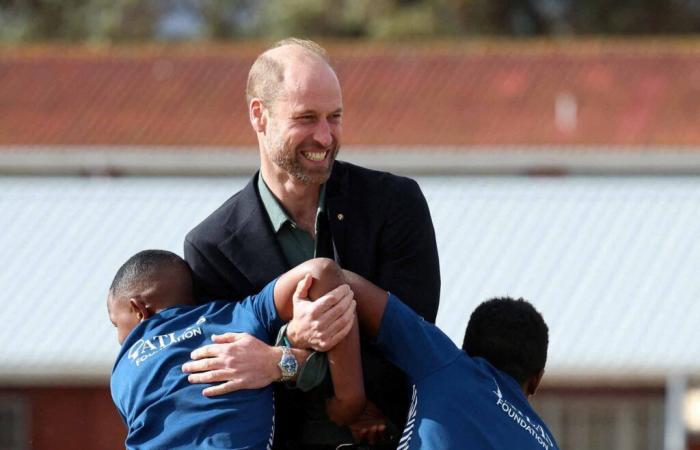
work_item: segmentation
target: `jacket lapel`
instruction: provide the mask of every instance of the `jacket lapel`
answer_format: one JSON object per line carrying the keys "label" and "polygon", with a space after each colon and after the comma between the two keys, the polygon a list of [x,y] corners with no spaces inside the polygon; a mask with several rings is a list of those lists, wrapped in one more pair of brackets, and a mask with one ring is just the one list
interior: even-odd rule
{"label": "jacket lapel", "polygon": [[332,238],[335,258],[339,265],[343,266],[343,260],[342,256],[346,254],[346,231],[348,227],[348,221],[352,219],[351,214],[351,199],[347,194],[349,191],[347,171],[341,162],[336,161],[331,176],[328,181],[326,188],[326,207],[328,216],[328,220]]}
{"label": "jacket lapel", "polygon": [[228,217],[227,226],[231,236],[219,245],[220,250],[226,255],[250,282],[256,290],[261,288],[271,280],[288,270],[289,268],[269,222],[269,218],[260,201],[256,186],[258,173],[241,192],[235,212]]}

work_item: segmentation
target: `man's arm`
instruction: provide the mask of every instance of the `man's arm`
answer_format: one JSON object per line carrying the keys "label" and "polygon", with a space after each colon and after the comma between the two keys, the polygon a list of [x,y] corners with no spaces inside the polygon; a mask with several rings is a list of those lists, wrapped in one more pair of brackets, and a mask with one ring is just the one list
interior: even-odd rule
{"label": "man's arm", "polygon": [[[187,379],[191,383],[221,383],[216,385],[205,388],[202,392],[205,396],[216,396],[243,389],[259,389],[279,380],[282,374],[278,364],[282,356],[282,348],[269,345],[253,336],[246,333],[226,333],[212,336],[213,344],[201,347],[193,351],[191,357],[196,361],[191,361],[183,365],[183,371],[190,374]],[[292,348],[292,353],[301,368],[310,354],[309,350]]]}
{"label": "man's arm", "polygon": [[[293,311],[299,315],[288,324],[288,336],[293,346],[300,348],[312,348],[319,351],[325,351],[338,344],[352,328],[354,314],[352,294],[348,286],[340,285],[344,281],[342,271],[332,260],[319,259],[306,262],[279,277],[274,286],[274,306],[283,321],[291,320]],[[259,387],[279,378],[279,370],[276,365],[280,356],[274,352],[281,351],[254,339],[240,339],[240,335],[232,333],[212,337],[214,343],[195,350],[191,355],[193,360],[183,365],[183,371],[192,374],[187,378],[193,383],[229,382],[224,386],[206,390],[209,395],[217,395],[239,389]],[[309,293],[312,298],[318,298],[316,302],[302,301],[294,302],[294,293],[298,283],[308,272],[315,281]],[[336,288],[319,297],[323,289],[330,289]]]}
{"label": "man's arm", "polygon": [[[346,423],[357,409],[364,405],[364,389],[362,383],[359,343],[354,318],[354,301],[349,287],[344,284],[344,274],[334,261],[327,259],[316,259],[304,263],[281,276],[275,284],[274,295],[275,307],[282,321],[290,320],[297,310],[302,311],[305,316],[303,321],[292,320],[288,327],[288,336],[293,346],[309,346],[319,350],[335,347],[328,355],[336,393],[337,410],[347,410],[333,419]],[[243,388],[260,387],[261,380],[273,381],[279,379],[280,372],[276,365],[279,360],[278,349],[267,345],[254,338],[237,339],[235,333],[212,337],[216,343],[195,350],[191,356],[196,360],[185,364],[182,370],[192,374],[188,378],[191,383],[208,383],[222,381],[226,383],[207,389],[206,395],[218,395]],[[317,301],[310,302],[295,295],[299,281],[309,277],[308,297]]]}
{"label": "man's arm", "polygon": [[[335,422],[342,425],[350,423],[358,417],[365,407],[365,397],[360,353],[359,330],[354,312],[355,306],[352,292],[345,282],[345,276],[342,270],[333,260],[322,258],[305,262],[279,277],[275,284],[274,295],[275,306],[280,317],[284,321],[291,320],[287,328],[288,338],[294,347],[313,347],[324,350],[328,347],[327,357],[334,389],[334,397],[329,399],[326,406],[329,417]],[[306,316],[302,322],[297,320],[300,314]],[[319,333],[308,333],[308,327]]]}

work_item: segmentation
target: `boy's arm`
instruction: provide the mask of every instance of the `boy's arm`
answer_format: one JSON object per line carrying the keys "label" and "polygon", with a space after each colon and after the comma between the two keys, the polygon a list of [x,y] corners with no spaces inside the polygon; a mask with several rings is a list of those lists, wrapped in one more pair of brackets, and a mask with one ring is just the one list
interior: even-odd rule
{"label": "boy's arm", "polygon": [[[390,301],[388,293],[358,275],[348,271],[344,271],[345,278],[355,294],[357,305],[356,309],[364,333],[369,337],[374,338],[387,359],[406,373],[414,382],[453,360],[463,352],[436,326],[425,320],[393,295]],[[389,315],[384,322],[384,315]]]}
{"label": "boy's arm", "polygon": [[382,319],[387,305],[388,297],[388,292],[382,289],[360,276],[347,270],[343,270],[345,280],[352,290],[356,299],[356,310],[363,334],[373,339],[377,337],[380,329]]}
{"label": "boy's arm", "polygon": [[[349,331],[353,323],[354,313],[352,292],[346,284],[342,269],[332,260],[324,258],[317,258],[303,263],[280,276],[275,285],[274,295],[275,305],[280,319],[285,322],[289,321],[286,332],[288,339],[294,348],[309,348],[324,352],[334,347]],[[311,284],[308,290],[308,298],[295,296],[299,282],[309,274],[311,278]],[[311,302],[298,299],[315,300]]]}
{"label": "boy's arm", "polygon": [[[361,414],[365,407],[365,397],[360,354],[359,329],[354,313],[354,301],[353,303],[353,313],[350,331],[340,342],[327,352],[327,356],[334,390],[334,397],[326,401],[326,407],[328,415],[334,422],[340,425],[346,425],[351,423]],[[309,297],[313,298],[309,291],[316,283],[316,291],[330,287],[327,277],[322,277],[317,281],[313,281],[312,274],[306,274],[302,280],[298,282],[294,297],[294,307],[303,302],[307,302]],[[345,281],[339,279],[334,281]]]}
{"label": "boy's arm", "polygon": [[351,329],[347,336],[337,345],[327,353],[328,362],[332,379],[335,396],[327,400],[326,409],[329,418],[338,425],[347,425],[353,423],[365,409],[366,402],[360,353],[359,330],[357,319],[355,318]]}

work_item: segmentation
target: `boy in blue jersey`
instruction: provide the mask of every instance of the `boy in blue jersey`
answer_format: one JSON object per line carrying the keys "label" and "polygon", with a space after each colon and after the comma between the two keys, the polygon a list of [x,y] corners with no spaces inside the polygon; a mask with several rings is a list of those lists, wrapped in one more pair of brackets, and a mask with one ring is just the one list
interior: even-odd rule
{"label": "boy in blue jersey", "polygon": [[[178,255],[160,250],[147,250],[134,255],[118,271],[111,285],[107,303],[110,319],[117,328],[118,339],[122,347],[112,372],[111,389],[114,402],[128,427],[126,447],[130,449],[270,449],[274,431],[274,398],[270,382],[291,380],[308,355],[308,351],[264,345],[273,342],[282,324],[292,319],[294,305],[308,297],[318,299],[314,305],[330,323],[327,332],[333,348],[327,352],[335,395],[326,402],[329,416],[341,425],[351,423],[364,408],[364,394],[359,356],[359,341],[351,289],[343,283],[343,274],[333,261],[320,259],[308,261],[269,283],[261,292],[238,303],[214,302],[197,306],[193,298],[191,274],[188,266]],[[189,383],[181,366],[190,360],[190,353],[209,341],[212,335],[230,332],[245,333],[236,336],[252,341],[245,349],[255,348],[256,367],[266,367],[253,387],[221,395],[216,391],[217,385],[209,386],[203,393],[200,386]]]}
{"label": "boy in blue jersey", "polygon": [[[292,318],[292,291],[298,302],[305,298],[310,285],[319,289],[311,297],[347,282],[357,300],[357,312],[364,334],[374,338],[389,360],[406,372],[414,385],[411,408],[399,449],[559,450],[549,430],[529,404],[527,397],[535,393],[544,373],[549,333],[541,315],[525,300],[494,299],[479,305],[470,318],[462,349],[457,348],[445,334],[413,312],[397,298],[355,274],[340,270],[331,260],[313,260],[300,265],[240,304],[218,303],[192,307],[190,272],[151,272],[147,282],[131,280],[139,288],[123,292],[118,272],[110,292],[109,309],[123,347],[112,374],[113,398],[129,427],[126,447],[154,449],[198,448],[270,448],[272,429],[273,404],[271,388],[262,388],[276,377],[269,375],[261,376],[261,388],[205,398],[186,381],[178,366],[189,359],[189,351],[202,345],[204,334],[234,330],[252,335],[240,338],[270,342],[281,322]],[[351,332],[328,354],[336,396],[327,404],[331,417],[347,423],[362,409],[353,397],[362,392],[361,373],[353,361],[358,355],[356,328],[353,324]],[[329,313],[336,316],[340,335],[348,325],[343,321],[346,311],[338,306],[329,306]],[[143,264],[134,272],[149,272]],[[280,356],[270,357],[270,368]]]}
{"label": "boy in blue jersey", "polygon": [[388,359],[407,374],[414,386],[407,424],[398,449],[559,450],[556,442],[545,424],[531,407],[527,397],[535,393],[543,376],[548,346],[548,329],[541,315],[526,301],[507,298],[495,299],[483,303],[471,314],[461,350],[441,330],[424,320],[395,297],[354,274],[345,271],[346,280],[354,292],[362,331],[376,340]]}

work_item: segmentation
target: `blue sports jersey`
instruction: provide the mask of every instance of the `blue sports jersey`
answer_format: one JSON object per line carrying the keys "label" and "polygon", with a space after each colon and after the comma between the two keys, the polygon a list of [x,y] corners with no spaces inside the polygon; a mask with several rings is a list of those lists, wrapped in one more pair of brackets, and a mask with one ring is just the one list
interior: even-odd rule
{"label": "blue sports jersey", "polygon": [[559,450],[548,428],[531,407],[519,384],[512,377],[497,369],[484,359],[470,357],[460,349],[438,328],[424,320],[391,294],[382,319],[377,341],[389,360],[406,372],[414,384],[412,401],[406,426],[398,450],[411,449],[429,449]]}
{"label": "blue sports jersey", "polygon": [[272,387],[240,391],[208,398],[201,393],[208,384],[190,384],[180,367],[190,360],[190,353],[196,348],[212,343],[210,335],[228,332],[246,332],[265,342],[271,342],[282,324],[274,305],[274,280],[258,294],[247,298],[240,303],[214,302],[199,306],[178,306],[169,308],[140,323],[125,340],[112,372],[111,389],[113,400],[128,427],[126,447],[130,449],[263,449],[270,448],[274,431],[274,403]]}

